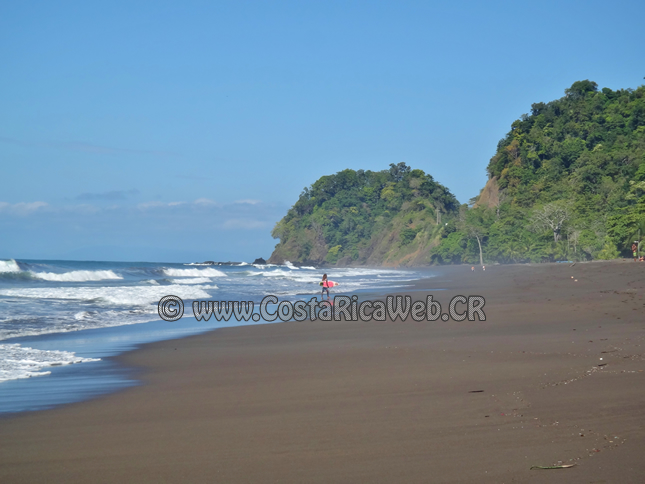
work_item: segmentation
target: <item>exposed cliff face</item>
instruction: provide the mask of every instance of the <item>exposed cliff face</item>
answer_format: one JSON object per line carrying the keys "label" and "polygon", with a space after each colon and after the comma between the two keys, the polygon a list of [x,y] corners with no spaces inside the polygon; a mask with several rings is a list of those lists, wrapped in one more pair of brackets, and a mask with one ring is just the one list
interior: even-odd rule
{"label": "exposed cliff face", "polygon": [[488,181],[480,194],[478,201],[474,204],[473,208],[482,207],[488,208],[492,209],[497,207],[500,202],[500,191],[497,177],[494,176],[488,180]]}

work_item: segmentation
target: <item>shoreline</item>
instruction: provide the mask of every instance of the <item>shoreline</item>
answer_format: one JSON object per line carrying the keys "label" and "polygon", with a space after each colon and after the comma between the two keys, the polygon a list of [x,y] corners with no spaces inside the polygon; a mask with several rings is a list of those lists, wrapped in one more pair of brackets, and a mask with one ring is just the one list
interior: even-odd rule
{"label": "shoreline", "polygon": [[[133,375],[133,369],[119,362],[118,357],[159,341],[174,340],[199,335],[229,327],[262,325],[280,323],[284,321],[237,321],[234,317],[227,321],[198,321],[191,315],[174,322],[155,319],[141,323],[112,326],[75,331],[15,337],[0,341],[4,344],[17,344],[42,350],[60,350],[73,352],[76,356],[100,360],[69,365],[45,367],[41,370],[52,372],[48,375],[0,381],[0,420],[25,413],[45,410],[102,397],[141,384]],[[355,294],[376,298],[383,297],[398,288],[380,289],[367,288],[354,291]],[[410,272],[419,273],[419,269],[410,269]],[[318,296],[317,292],[306,297]],[[405,284],[413,284],[412,279]]]}
{"label": "shoreline", "polygon": [[[645,359],[643,355],[643,270],[639,263],[613,263],[492,266],[484,273],[461,265],[441,273],[441,289],[436,298],[443,304],[456,294],[486,296],[486,322],[291,322],[223,328],[188,337],[151,343],[116,357],[115,361],[136,369],[143,384],[95,399],[32,413],[22,413],[0,420],[0,477],[3,482],[63,482],[137,480],[144,482],[174,481],[393,482],[473,482],[583,482],[603,478],[610,482],[641,482],[645,469],[639,457],[645,449]],[[561,460],[577,467],[553,471],[529,471],[531,465],[552,465]],[[407,290],[432,292],[426,279]]]}

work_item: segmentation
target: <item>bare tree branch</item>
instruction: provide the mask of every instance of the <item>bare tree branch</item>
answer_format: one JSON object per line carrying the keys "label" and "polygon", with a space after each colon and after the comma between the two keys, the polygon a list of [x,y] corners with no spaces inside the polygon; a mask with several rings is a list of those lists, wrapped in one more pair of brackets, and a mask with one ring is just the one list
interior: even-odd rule
{"label": "bare tree branch", "polygon": [[553,233],[555,243],[559,240],[561,231],[564,225],[570,218],[570,209],[567,203],[559,202],[551,202],[535,210],[532,217],[532,226],[538,229],[550,229]]}

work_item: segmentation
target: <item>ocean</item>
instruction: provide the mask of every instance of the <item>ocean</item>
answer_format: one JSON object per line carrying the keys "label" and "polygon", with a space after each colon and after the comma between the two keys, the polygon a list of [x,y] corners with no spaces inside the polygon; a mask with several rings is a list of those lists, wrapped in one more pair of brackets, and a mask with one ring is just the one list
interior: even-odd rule
{"label": "ocean", "polygon": [[[331,294],[381,295],[405,287],[413,280],[433,276],[426,270],[401,270],[362,268],[332,268],[323,270],[312,267],[297,267],[287,262],[283,265],[262,264],[210,265],[195,263],[173,263],[19,260],[0,260],[0,414],[49,408],[59,404],[72,402],[137,384],[136,375],[112,362],[110,358],[141,344],[189,335],[222,327],[267,322],[239,322],[232,318],[228,321],[197,321],[192,314],[192,300],[237,301],[254,301],[257,307],[266,295],[275,295],[281,300],[307,300],[320,294],[319,282],[324,271],[328,272],[330,279],[341,283]],[[178,296],[185,302],[185,315],[181,320],[168,322],[160,319],[157,307],[159,300],[166,295]]]}

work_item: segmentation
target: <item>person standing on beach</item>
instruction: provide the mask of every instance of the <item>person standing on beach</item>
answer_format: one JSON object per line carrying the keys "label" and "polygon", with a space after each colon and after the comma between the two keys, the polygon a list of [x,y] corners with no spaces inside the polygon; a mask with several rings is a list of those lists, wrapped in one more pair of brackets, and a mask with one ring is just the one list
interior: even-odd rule
{"label": "person standing on beach", "polygon": [[321,286],[322,284],[322,289],[321,298],[324,298],[325,291],[327,294],[328,299],[329,297],[329,290],[327,286],[327,274],[323,274],[322,279]]}
{"label": "person standing on beach", "polygon": [[637,261],[638,257],[638,246],[636,242],[636,240],[632,245],[632,249],[634,260],[635,261]]}
{"label": "person standing on beach", "polygon": [[327,274],[323,274],[322,278],[322,282],[320,284],[322,285],[322,289],[321,298],[324,297],[325,291],[327,294],[328,299],[330,299],[330,295],[329,290],[330,287],[333,287],[337,284],[327,278]]}

